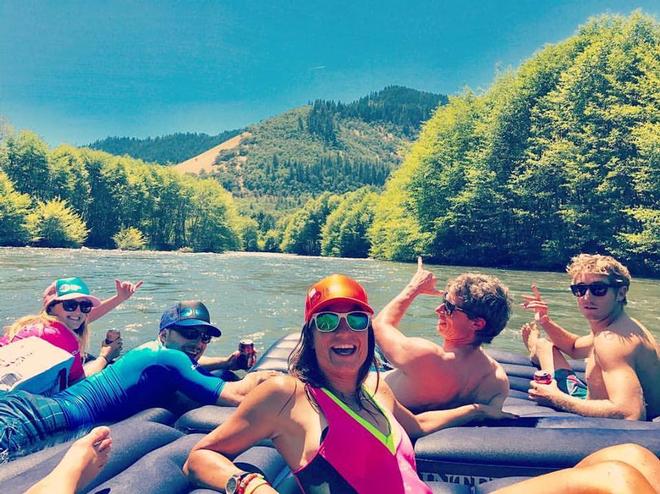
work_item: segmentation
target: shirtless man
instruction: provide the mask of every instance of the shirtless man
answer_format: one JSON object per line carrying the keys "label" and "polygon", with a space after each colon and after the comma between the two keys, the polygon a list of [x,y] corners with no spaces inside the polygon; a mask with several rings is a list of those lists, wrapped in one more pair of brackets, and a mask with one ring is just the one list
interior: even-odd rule
{"label": "shirtless man", "polygon": [[[582,254],[575,257],[566,269],[572,281],[571,290],[576,297],[578,308],[590,325],[591,332],[585,336],[579,336],[565,330],[549,318],[548,307],[536,286],[532,285],[533,295],[525,297],[524,307],[535,312],[535,322],[544,329],[548,339],[540,338],[538,329],[532,325],[523,325],[522,336],[533,360],[537,361],[542,369],[549,371],[555,378],[551,384],[544,385],[531,382],[529,393],[531,400],[584,416],[618,418],[633,420],[652,419],[660,414],[660,372],[659,349],[652,334],[641,324],[627,315],[624,309],[631,278],[627,268],[610,256]],[[586,358],[586,386],[577,378],[563,354],[573,358]]]}
{"label": "shirtless man", "polygon": [[423,338],[405,336],[397,327],[409,307],[418,295],[442,296],[443,292],[436,289],[436,276],[424,268],[419,257],[417,271],[402,292],[389,302],[373,321],[373,325],[377,343],[395,369],[384,374],[384,378],[402,404],[416,412],[434,409],[448,409],[471,403],[487,404],[501,408],[509,389],[508,380],[504,369],[483,351],[481,344],[490,342],[505,326],[510,315],[511,303],[507,288],[501,284],[497,278],[480,274],[463,274],[447,283],[444,300],[435,311],[438,316],[437,331],[445,339],[442,346]]}

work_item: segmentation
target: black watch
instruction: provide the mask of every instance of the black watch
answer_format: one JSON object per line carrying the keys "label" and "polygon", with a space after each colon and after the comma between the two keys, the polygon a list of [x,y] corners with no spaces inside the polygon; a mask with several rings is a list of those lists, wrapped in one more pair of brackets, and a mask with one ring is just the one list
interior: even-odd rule
{"label": "black watch", "polygon": [[232,475],[227,481],[225,486],[225,490],[226,494],[236,494],[241,481],[244,477],[250,474],[250,472],[243,472],[237,473]]}

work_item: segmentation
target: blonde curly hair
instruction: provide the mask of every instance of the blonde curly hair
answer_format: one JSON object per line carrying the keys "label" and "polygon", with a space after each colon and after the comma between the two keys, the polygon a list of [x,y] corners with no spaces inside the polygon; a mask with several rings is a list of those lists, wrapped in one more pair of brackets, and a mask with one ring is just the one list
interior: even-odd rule
{"label": "blonde curly hair", "polygon": [[[571,259],[571,263],[565,269],[574,282],[580,275],[587,274],[591,274],[607,276],[609,283],[629,287],[632,279],[629,270],[622,264],[613,257],[599,254],[579,254]],[[625,296],[622,303],[628,303]]]}

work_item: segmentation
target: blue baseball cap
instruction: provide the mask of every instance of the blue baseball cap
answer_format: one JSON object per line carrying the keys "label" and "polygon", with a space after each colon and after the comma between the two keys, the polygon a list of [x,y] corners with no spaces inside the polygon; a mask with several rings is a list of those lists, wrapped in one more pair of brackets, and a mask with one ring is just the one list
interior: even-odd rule
{"label": "blue baseball cap", "polygon": [[210,315],[208,309],[202,302],[194,300],[180,302],[166,310],[161,316],[159,332],[173,326],[203,326],[207,328],[209,335],[217,337],[221,335],[221,330],[210,323]]}

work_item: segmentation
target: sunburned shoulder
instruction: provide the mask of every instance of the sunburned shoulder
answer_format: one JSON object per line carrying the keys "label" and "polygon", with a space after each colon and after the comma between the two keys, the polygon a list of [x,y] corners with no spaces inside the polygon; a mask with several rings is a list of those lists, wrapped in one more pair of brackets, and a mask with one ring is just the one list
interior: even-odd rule
{"label": "sunburned shoulder", "polygon": [[443,347],[425,338],[417,337],[410,337],[408,340],[408,349],[415,352],[419,356],[430,355],[438,357],[445,358],[452,355],[444,351]]}
{"label": "sunburned shoulder", "polygon": [[622,330],[614,330],[608,329],[594,335],[593,343],[594,353],[598,361],[602,362],[605,359],[617,359],[622,357],[627,358],[635,354],[644,344],[640,333]]}
{"label": "sunburned shoulder", "polygon": [[610,345],[614,344],[622,346],[643,344],[648,341],[652,341],[653,337],[649,331],[636,321],[630,318],[627,318],[620,322],[613,324],[607,328],[596,333],[593,338],[595,347],[602,345]]}

